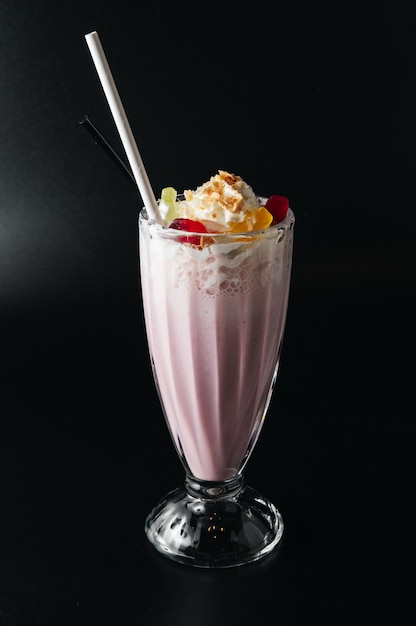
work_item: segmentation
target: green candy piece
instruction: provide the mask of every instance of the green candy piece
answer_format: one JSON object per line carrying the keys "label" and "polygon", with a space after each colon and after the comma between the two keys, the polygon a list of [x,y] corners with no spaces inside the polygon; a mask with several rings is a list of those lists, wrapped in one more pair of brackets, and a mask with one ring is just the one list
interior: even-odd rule
{"label": "green candy piece", "polygon": [[165,219],[168,223],[175,219],[176,215],[176,205],[177,193],[175,189],[171,187],[162,188],[161,197],[162,202],[169,206],[169,210],[167,214]]}

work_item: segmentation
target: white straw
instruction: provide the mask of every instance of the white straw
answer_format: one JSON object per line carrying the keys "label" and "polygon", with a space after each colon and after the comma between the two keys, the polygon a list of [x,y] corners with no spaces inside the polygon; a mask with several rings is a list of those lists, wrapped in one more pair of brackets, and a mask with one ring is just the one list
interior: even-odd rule
{"label": "white straw", "polygon": [[160,224],[162,221],[156,200],[145,169],[136,143],[109,66],[97,32],[94,31],[84,36],[86,40],[112,114],[138,187],[141,197],[150,219],[154,220]]}

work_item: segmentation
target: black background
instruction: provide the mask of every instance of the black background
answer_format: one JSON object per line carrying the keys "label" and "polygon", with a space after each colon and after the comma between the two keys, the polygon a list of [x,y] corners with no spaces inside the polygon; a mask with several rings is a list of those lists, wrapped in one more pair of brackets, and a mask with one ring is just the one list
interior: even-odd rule
{"label": "black background", "polygon": [[[1,626],[164,625],[354,623],[413,623],[415,606],[413,568],[414,436],[413,365],[415,208],[411,185],[414,168],[414,6],[393,2],[255,2],[253,7],[230,1],[20,1],[2,0],[0,7],[0,620]],[[143,531],[144,518],[161,495],[183,482],[183,472],[164,425],[150,373],[141,310],[137,257],[138,194],[78,124],[87,113],[116,147],[121,146],[83,35],[98,30],[156,196],[168,184],[180,190],[201,184],[220,168],[240,174],[260,195],[286,194],[297,217],[291,298],[280,376],[266,425],[245,472],[246,481],[278,504],[286,526],[282,549],[273,557],[247,567],[215,572],[190,569],[164,560],[148,544]]]}

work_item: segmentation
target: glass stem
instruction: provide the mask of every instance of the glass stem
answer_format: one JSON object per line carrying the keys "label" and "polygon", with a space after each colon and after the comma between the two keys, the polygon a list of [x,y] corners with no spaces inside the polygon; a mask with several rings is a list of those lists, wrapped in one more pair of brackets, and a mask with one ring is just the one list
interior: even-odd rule
{"label": "glass stem", "polygon": [[236,474],[234,477],[225,481],[217,482],[200,480],[188,474],[185,479],[185,488],[189,495],[202,500],[213,501],[228,499],[236,497],[243,487],[244,483],[244,479],[242,474]]}

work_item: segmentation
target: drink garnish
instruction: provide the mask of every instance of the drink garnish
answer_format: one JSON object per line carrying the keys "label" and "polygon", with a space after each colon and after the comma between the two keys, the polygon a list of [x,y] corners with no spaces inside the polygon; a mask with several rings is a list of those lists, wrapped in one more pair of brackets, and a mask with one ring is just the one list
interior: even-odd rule
{"label": "drink garnish", "polygon": [[264,230],[285,220],[289,207],[288,197],[277,195],[272,195],[260,205],[260,200],[251,187],[240,177],[220,169],[217,174],[194,190],[185,190],[182,196],[178,196],[177,191],[172,187],[163,188],[161,193],[160,210],[165,226],[190,233],[180,238],[181,242],[200,247],[211,245],[213,239],[208,236],[199,237],[194,233],[209,234],[244,234],[256,231]]}
{"label": "drink garnish", "polygon": [[273,217],[273,223],[279,223],[285,219],[289,208],[289,201],[287,197],[279,195],[271,195],[266,202],[265,207],[270,212]]}
{"label": "drink garnish", "polygon": [[[176,218],[169,224],[169,228],[194,233],[208,233],[205,225],[198,221],[186,218]],[[201,237],[196,235],[192,235],[188,236],[184,236],[180,239],[182,243],[186,243],[197,246],[200,246],[201,242]]]}
{"label": "drink garnish", "polygon": [[176,207],[175,205],[177,197],[177,191],[172,187],[167,187],[162,189],[161,196],[161,201],[169,207],[167,214],[165,216],[165,220],[168,222],[172,221],[175,217],[176,213]]}
{"label": "drink garnish", "polygon": [[242,233],[267,229],[271,224],[273,220],[273,216],[270,211],[263,206],[260,206],[258,210],[247,213],[243,221],[233,224],[229,232],[234,233]]}

